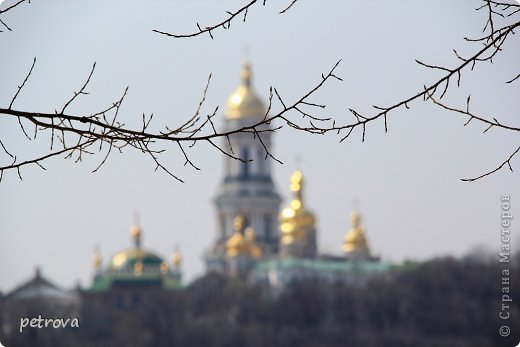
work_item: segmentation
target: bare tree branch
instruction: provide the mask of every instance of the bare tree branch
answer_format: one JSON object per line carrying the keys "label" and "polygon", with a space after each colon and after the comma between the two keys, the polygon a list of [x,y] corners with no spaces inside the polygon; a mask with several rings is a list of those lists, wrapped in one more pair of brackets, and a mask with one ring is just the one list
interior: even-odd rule
{"label": "bare tree branch", "polygon": [[[520,21],[515,21],[507,25],[497,28],[494,21],[494,15],[503,18],[508,18],[520,12],[520,5],[487,0],[483,0],[484,4],[476,10],[488,9],[488,17],[483,31],[488,33],[476,39],[466,38],[466,42],[478,42],[484,46],[468,58],[463,57],[454,49],[455,56],[460,60],[460,64],[452,68],[430,64],[415,60],[420,65],[433,70],[440,70],[446,74],[428,86],[424,86],[423,90],[392,105],[387,107],[374,106],[379,112],[372,116],[363,116],[355,110],[349,109],[357,121],[347,125],[333,127],[338,133],[347,130],[341,141],[347,139],[351,134],[354,128],[362,127],[362,142],[365,138],[366,125],[370,122],[382,117],[384,118],[385,133],[387,129],[387,117],[390,112],[402,107],[408,109],[411,102],[421,98],[425,101],[430,101],[448,111],[465,115],[469,117],[464,126],[468,125],[470,121],[475,120],[487,125],[486,132],[493,127],[500,128],[504,130],[516,132],[520,130],[518,126],[504,125],[495,118],[492,120],[469,111],[470,101],[470,96],[467,100],[466,110],[454,108],[446,105],[441,101],[447,92],[452,79],[456,78],[459,87],[463,70],[468,69],[472,72],[477,63],[484,62],[492,63],[495,56],[501,52],[504,44],[508,38],[515,34],[515,30],[520,26]],[[518,152],[518,148],[503,164],[490,172],[472,179],[463,179],[463,181],[473,181],[489,175],[499,170],[507,164],[510,166],[510,161]],[[520,74],[506,82],[511,83],[520,78]]]}
{"label": "bare tree branch", "polygon": [[[30,3],[30,0],[20,0],[18,1],[12,5],[2,10],[1,8],[0,11],[0,15],[9,11],[15,8],[22,3],[28,1],[26,2]],[[2,24],[8,31],[12,31],[12,30],[0,17],[0,24]],[[0,32],[3,32],[3,30],[0,30]]]}
{"label": "bare tree branch", "polygon": [[509,84],[519,79],[520,77],[520,72],[519,74],[515,76],[515,77],[510,80],[506,81],[505,83]]}
{"label": "bare tree branch", "polygon": [[279,14],[283,14],[289,10],[298,0],[292,0],[290,4],[285,8],[281,11],[280,10]]}
{"label": "bare tree branch", "polygon": [[[24,123],[34,125],[35,135],[40,132],[47,132],[50,137],[51,153],[38,157],[19,162],[6,148],[2,141],[2,148],[14,161],[0,166],[0,172],[15,169],[21,178],[20,169],[27,165],[35,164],[43,168],[42,162],[49,158],[63,154],[68,158],[76,158],[75,162],[82,161],[84,155],[90,155],[102,151],[105,145],[103,158],[92,172],[96,172],[103,166],[114,149],[121,152],[127,147],[134,148],[147,155],[156,164],[156,170],[160,169],[181,182],[182,179],[170,171],[162,161],[160,155],[166,150],[161,147],[168,143],[175,143],[186,164],[197,170],[201,169],[189,157],[187,150],[199,142],[207,142],[224,154],[236,160],[244,160],[233,154],[229,139],[233,134],[250,133],[263,147],[267,156],[279,162],[269,151],[262,139],[262,133],[278,131],[282,126],[272,128],[268,125],[278,119],[298,130],[309,132],[321,132],[327,129],[330,117],[324,118],[313,115],[311,109],[322,109],[326,106],[311,101],[310,97],[330,79],[342,80],[334,72],[340,61],[300,98],[291,103],[285,103],[277,92],[281,105],[281,110],[272,115],[266,115],[253,124],[236,129],[217,131],[212,121],[218,108],[203,118],[201,115],[212,75],[209,76],[200,101],[194,114],[178,127],[172,129],[167,126],[161,131],[151,131],[152,113],[148,119],[143,113],[141,126],[138,130],[130,128],[121,123],[117,119],[122,104],[127,93],[128,87],[119,99],[100,111],[87,115],[78,115],[67,112],[69,106],[81,96],[87,94],[86,89],[93,76],[96,67],[94,63],[83,85],[65,103],[61,110],[53,113],[34,112],[12,108],[17,96],[21,93],[33,71],[35,61],[7,108],[0,108],[0,116],[16,118],[28,140],[32,140],[25,131]],[[215,140],[223,137],[227,139],[229,152],[220,145],[216,144]],[[51,151],[56,139],[63,148],[57,151]],[[296,119],[289,114],[294,111],[302,117]],[[73,144],[69,144],[72,138]]]}
{"label": "bare tree branch", "polygon": [[[196,23],[197,31],[185,34],[178,34],[160,30],[154,29],[152,31],[169,37],[178,38],[188,38],[198,36],[207,33],[212,39],[214,38],[212,32],[215,30],[220,28],[225,29],[229,29],[233,20],[242,15],[243,22],[245,22],[250,9],[255,3],[259,2],[259,0],[252,0],[240,8],[234,11],[226,11],[228,16],[223,20],[215,24],[203,27],[201,27],[199,23]],[[289,10],[298,0],[292,0],[289,5],[279,12],[279,14],[283,14]],[[263,0],[261,5],[265,6],[267,0]]]}
{"label": "bare tree branch", "polygon": [[96,64],[96,62],[94,62],[91,70],[85,82],[78,92],[74,92],[74,94],[64,105],[61,111],[60,110],[60,114],[63,114],[69,105],[74,102],[75,99],[80,95],[85,95],[89,94],[85,92],[85,88],[87,87],[94,72]]}
{"label": "bare tree branch", "polygon": [[[471,71],[474,68],[476,63],[485,61],[492,63],[495,56],[502,51],[502,47],[507,38],[515,34],[515,30],[520,24],[520,20],[497,29],[495,22],[495,17],[505,18],[509,18],[520,12],[520,4],[514,3],[509,3],[487,0],[483,0],[484,4],[476,11],[486,9],[488,13],[486,22],[483,29],[483,33],[487,31],[487,35],[477,38],[465,38],[469,42],[476,42],[484,44],[484,49],[472,57],[466,59],[462,57],[454,50],[455,54],[464,64],[471,63]],[[445,110],[469,117],[463,126],[467,126],[472,120],[476,120],[488,126],[484,129],[484,133],[495,127],[501,128],[505,130],[516,132],[520,131],[519,126],[512,126],[503,124],[493,117],[492,120],[488,117],[480,116],[470,110],[470,102],[471,98],[469,95],[466,102],[466,109],[455,108],[447,105],[434,97],[433,93],[428,92],[428,99],[438,106]],[[490,175],[500,170],[507,164],[512,172],[511,160],[519,153],[520,146],[507,159],[494,169],[476,177],[461,179],[462,181],[471,182]],[[520,73],[510,80],[506,81],[507,84],[514,82],[520,77]],[[446,80],[446,89],[440,97],[441,100],[447,88],[449,80]],[[427,66],[431,68],[439,68],[435,66]],[[460,84],[460,70],[458,74]],[[441,71],[447,69],[440,67]]]}
{"label": "bare tree branch", "polygon": [[[212,31],[219,28],[229,29],[232,21],[237,17],[243,13],[243,21],[246,21],[248,11],[250,7],[254,5],[259,0],[253,0],[248,3],[234,12],[226,11],[228,17],[219,23],[212,25],[201,28],[200,23],[196,23],[198,31],[192,33],[184,34],[175,34],[154,29],[152,31],[157,33],[171,37],[178,38],[185,38],[194,37],[206,33],[208,33],[213,40]],[[264,1],[265,6],[265,0]]]}
{"label": "bare tree branch", "polygon": [[9,105],[9,109],[11,109],[11,108],[19,94],[22,89],[32,73],[36,62],[36,57],[34,57],[33,62],[30,69],[21,85],[19,86],[17,91],[11,100],[10,104]]}
{"label": "bare tree branch", "polygon": [[8,7],[2,10],[0,10],[0,14],[5,13],[11,10],[19,5],[24,2],[27,1],[30,3],[30,0],[29,1],[27,0],[19,0],[19,1]]}
{"label": "bare tree branch", "polygon": [[[420,65],[435,69],[441,70],[447,72],[444,76],[428,86],[424,86],[423,90],[396,103],[390,106],[384,107],[378,106],[374,106],[379,112],[371,116],[365,116],[353,109],[348,109],[357,121],[344,125],[335,125],[329,128],[321,129],[323,133],[331,131],[336,131],[340,134],[345,131],[347,132],[340,141],[346,140],[351,134],[354,128],[361,127],[363,130],[362,141],[364,141],[366,129],[366,125],[371,122],[383,117],[385,121],[385,132],[387,129],[387,118],[390,112],[403,107],[408,109],[411,102],[421,99],[425,101],[430,99],[439,92],[441,98],[445,95],[449,81],[456,76],[459,81],[461,72],[465,69],[472,66],[472,64],[489,51],[494,49],[497,43],[503,44],[508,35],[512,34],[514,29],[520,25],[520,21],[500,29],[500,34],[470,57],[462,61],[459,65],[452,68],[447,68],[428,64],[417,61]],[[494,124],[494,126],[510,130],[509,127],[499,124]]]}
{"label": "bare tree branch", "polygon": [[498,171],[504,167],[507,164],[511,172],[513,172],[512,166],[511,165],[511,161],[514,156],[520,151],[520,145],[507,159],[498,166],[492,170],[489,171],[479,176],[472,178],[462,178],[461,180],[466,182],[470,182],[478,180],[482,178],[490,175]]}
{"label": "bare tree branch", "polygon": [[520,131],[520,127],[511,126],[501,123],[494,117],[492,121],[483,116],[480,116],[474,113],[470,112],[469,108],[470,104],[470,96],[468,96],[466,106],[466,110],[456,108],[448,106],[435,98],[429,94],[428,98],[435,104],[446,110],[460,114],[468,116],[469,118],[464,125],[465,126],[469,124],[471,120],[476,120],[489,126],[485,130],[486,133],[491,127],[497,127],[508,130],[513,131]]}
{"label": "bare tree branch", "polygon": [[[4,143],[0,141],[2,148],[13,161],[0,167],[0,180],[5,170],[16,170],[21,180],[20,168],[34,163],[43,169],[42,162],[52,157],[63,154],[77,162],[82,160],[84,155],[103,153],[103,157],[93,172],[97,171],[103,166],[114,149],[120,152],[127,148],[133,148],[148,156],[156,164],[156,170],[160,169],[181,182],[180,178],[169,170],[160,157],[165,150],[163,146],[173,142],[184,159],[184,163],[199,171],[199,166],[190,159],[189,152],[198,142],[206,142],[225,155],[236,160],[245,161],[233,153],[230,136],[241,133],[250,134],[260,143],[266,152],[266,157],[281,162],[269,152],[262,139],[262,133],[278,131],[284,124],[298,131],[314,134],[336,133],[342,142],[349,138],[355,128],[361,128],[361,142],[365,141],[368,124],[383,117],[385,133],[388,131],[388,118],[392,112],[400,108],[409,109],[412,102],[420,100],[429,101],[445,110],[468,117],[465,126],[472,121],[483,123],[487,127],[484,132],[494,128],[516,132],[520,129],[516,126],[503,124],[496,119],[482,116],[470,110],[470,97],[468,97],[465,110],[445,105],[442,100],[456,81],[456,86],[460,87],[462,72],[474,70],[476,64],[483,62],[493,63],[493,58],[503,51],[503,46],[507,39],[513,36],[520,22],[510,19],[520,12],[520,5],[488,0],[483,0],[483,5],[476,9],[487,11],[487,17],[482,36],[475,38],[465,38],[468,43],[475,42],[482,46],[471,55],[465,57],[453,50],[458,62],[451,68],[415,60],[423,67],[441,72],[442,76],[419,91],[389,106],[373,106],[376,111],[374,115],[364,115],[352,108],[348,109],[354,120],[345,124],[332,117],[320,115],[321,111],[327,108],[325,104],[315,102],[309,99],[329,80],[343,80],[334,73],[340,61],[301,97],[292,102],[283,99],[277,88],[271,87],[269,93],[269,102],[266,114],[254,124],[236,129],[221,131],[216,130],[213,120],[219,107],[206,115],[203,111],[211,78],[210,74],[194,114],[177,126],[171,127],[166,125],[159,131],[151,131],[153,113],[148,117],[143,114],[141,128],[130,128],[118,120],[119,111],[127,93],[128,87],[119,99],[99,111],[89,114],[73,114],[68,111],[70,105],[82,95],[88,94],[86,90],[95,71],[95,62],[84,83],[65,103],[59,112],[34,112],[13,108],[14,103],[29,79],[36,62],[35,58],[29,71],[7,108],[0,108],[0,116],[15,118],[26,138],[32,140],[25,128],[29,125],[34,127],[33,139],[41,132],[50,132],[50,154],[19,162],[16,156],[8,152]],[[157,30],[152,31],[171,37],[180,38],[194,37],[207,33],[213,38],[212,32],[217,29],[229,29],[232,21],[238,18],[247,19],[248,11],[259,0],[251,0],[235,11],[228,11],[225,19],[213,25],[202,27],[197,23],[198,31],[186,34],[175,34]],[[511,169],[510,161],[518,152],[518,148],[510,157],[494,170],[473,179],[462,179],[467,182],[482,178],[499,170],[507,164]],[[495,20],[497,16],[512,22],[500,27]],[[279,13],[284,13],[294,6],[297,0],[293,0]],[[227,139],[227,146],[215,142],[220,137]],[[4,10],[0,14],[14,8],[26,0],[22,0]],[[56,140],[61,146],[62,150],[52,151]],[[273,128],[269,125],[278,120],[282,125]],[[273,111],[273,102],[279,103],[279,111]],[[512,83],[520,78],[519,74],[505,83]]]}
{"label": "bare tree branch", "polygon": [[0,167],[0,179],[3,175],[4,170],[15,169],[17,170],[19,178],[22,179],[20,169],[24,166],[31,164],[36,164],[42,168],[41,162],[45,161],[47,159],[67,153],[73,153],[88,147],[94,143],[93,141],[86,141],[78,144],[74,146],[65,148],[59,151],[49,153],[45,155],[18,163],[16,163],[16,157],[13,157],[14,159],[13,163],[9,164],[8,166]]}

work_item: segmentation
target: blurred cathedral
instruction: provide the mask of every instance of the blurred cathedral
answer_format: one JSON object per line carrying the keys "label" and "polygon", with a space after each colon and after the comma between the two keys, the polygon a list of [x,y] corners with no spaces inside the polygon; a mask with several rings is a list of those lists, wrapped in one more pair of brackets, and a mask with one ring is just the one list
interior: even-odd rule
{"label": "blurred cathedral", "polygon": [[272,151],[272,128],[266,124],[261,124],[268,112],[265,106],[252,87],[252,73],[250,63],[245,63],[241,71],[241,85],[228,97],[223,130],[229,131],[260,124],[255,133],[242,132],[230,135],[227,144],[229,153],[237,153],[241,161],[226,155],[224,159],[224,176],[220,185],[214,202],[217,210],[217,233],[215,242],[205,257],[207,271],[220,273],[230,277],[247,278],[254,282],[267,283],[274,286],[282,285],[296,279],[307,278],[325,279],[329,281],[361,281],[372,274],[386,271],[390,265],[380,262],[378,258],[371,255],[360,214],[352,211],[351,218],[352,226],[343,239],[343,256],[322,254],[318,253],[317,242],[316,217],[306,206],[304,198],[304,178],[301,171],[294,172],[290,179],[290,190],[295,194],[289,205],[280,212],[281,198],[273,182],[271,171],[272,161],[267,153]]}
{"label": "blurred cathedral", "polygon": [[[253,132],[240,132],[229,136],[228,146],[241,160],[228,156],[224,156],[224,175],[214,200],[217,212],[216,239],[205,255],[207,272],[216,272],[229,277],[244,278],[256,283],[266,283],[273,286],[283,285],[295,279],[314,278],[330,281],[350,281],[361,282],[366,277],[389,269],[390,265],[382,262],[371,254],[359,212],[351,213],[352,228],[344,236],[341,256],[320,253],[317,246],[316,216],[308,209],[304,196],[304,177],[301,171],[294,172],[290,179],[290,189],[294,195],[289,205],[280,211],[282,199],[274,183],[271,173],[272,160],[265,154],[272,151],[272,127],[262,122],[267,113],[267,109],[252,87],[252,73],[250,63],[245,63],[240,73],[242,84],[228,97],[224,121],[224,130],[229,131],[263,123]],[[154,252],[146,249],[142,246],[143,231],[136,222],[130,229],[131,247],[117,253],[104,265],[99,250],[95,251],[92,261],[93,269],[92,283],[86,289],[66,290],[61,289],[42,277],[39,269],[34,278],[4,296],[4,303],[12,303],[16,306],[27,298],[45,298],[50,295],[68,308],[77,306],[80,301],[87,299],[91,302],[99,301],[100,305],[110,304],[116,307],[129,307],[140,302],[142,291],[161,292],[182,288],[181,255],[178,250],[173,253],[170,263]]]}
{"label": "blurred cathedral", "polygon": [[[346,232],[341,248],[341,240],[338,240],[338,252],[342,247],[342,254],[333,255],[320,253],[317,244],[316,216],[308,207],[304,196],[305,181],[302,171],[293,172],[289,187],[293,196],[288,206],[280,210],[282,200],[271,175],[272,161],[266,153],[272,151],[272,128],[263,122],[267,109],[252,87],[252,73],[250,63],[245,63],[241,71],[241,83],[228,99],[224,122],[224,131],[230,131],[259,124],[254,132],[241,132],[231,135],[227,144],[230,153],[235,153],[241,160],[228,156],[224,156],[224,175],[214,199],[217,219],[215,241],[205,255],[207,273],[218,273],[229,278],[236,278],[274,288],[282,288],[290,282],[305,279],[324,281],[363,284],[368,278],[387,271],[392,267],[371,254],[360,214],[356,211],[351,214],[351,228]],[[170,261],[143,247],[143,230],[136,222],[130,229],[131,246],[118,252],[105,263],[97,248],[92,259],[93,275],[91,284],[87,288],[62,289],[43,277],[39,268],[33,278],[5,295],[0,295],[0,333],[16,344],[25,346],[29,340],[38,346],[42,332],[33,329],[21,334],[16,330],[20,313],[29,316],[45,313],[49,316],[81,316],[84,331],[94,331],[100,338],[109,340],[115,338],[119,324],[130,324],[132,315],[149,308],[150,322],[156,313],[168,318],[168,311],[173,309],[182,296],[181,253],[174,251]],[[60,330],[47,336],[50,345],[57,345],[53,341],[73,340],[77,337],[68,330]],[[143,337],[139,333],[125,330],[124,336],[135,345],[146,345],[136,340]],[[165,326],[165,332],[172,330]]]}

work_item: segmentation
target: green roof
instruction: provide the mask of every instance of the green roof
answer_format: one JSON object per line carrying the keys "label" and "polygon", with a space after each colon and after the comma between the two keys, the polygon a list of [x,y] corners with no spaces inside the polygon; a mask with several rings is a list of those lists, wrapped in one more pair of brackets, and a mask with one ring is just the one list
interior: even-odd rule
{"label": "green roof", "polygon": [[182,288],[179,278],[170,273],[158,275],[157,274],[151,275],[144,275],[136,276],[132,274],[113,276],[114,275],[106,272],[95,277],[91,286],[91,287],[86,290],[93,293],[98,292],[104,292],[110,289],[114,285],[119,287],[130,286],[137,286],[141,287],[154,286],[160,286],[165,289],[178,289]]}
{"label": "green roof", "polygon": [[266,272],[273,268],[281,269],[302,268],[318,272],[324,272],[365,273],[374,273],[387,271],[394,267],[392,264],[376,261],[358,261],[346,260],[342,261],[338,260],[308,259],[302,259],[292,257],[281,259],[271,259],[258,262],[252,271],[259,272]]}
{"label": "green roof", "polygon": [[133,248],[119,252],[115,255],[105,269],[101,270],[94,278],[91,287],[86,291],[91,292],[103,292],[108,290],[114,285],[119,287],[132,286],[146,287],[151,286],[158,286],[167,289],[181,288],[180,279],[180,274],[169,270],[162,258],[151,252],[138,248]]}
{"label": "green roof", "polygon": [[163,259],[155,254],[149,251],[144,250],[140,248],[133,248],[118,253],[113,257],[111,262],[108,268],[115,270],[123,270],[125,269],[132,270],[137,262],[142,262],[144,266],[148,265],[155,266],[153,265],[159,266],[163,263]]}

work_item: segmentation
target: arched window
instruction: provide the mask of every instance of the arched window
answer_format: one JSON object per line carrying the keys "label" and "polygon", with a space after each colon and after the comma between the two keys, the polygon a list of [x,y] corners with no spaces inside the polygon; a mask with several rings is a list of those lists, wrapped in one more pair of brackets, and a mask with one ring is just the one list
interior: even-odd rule
{"label": "arched window", "polygon": [[265,167],[266,163],[265,154],[265,150],[262,148],[258,148],[257,153],[257,159],[258,165],[257,163],[258,170],[258,174],[262,176],[265,175]]}
{"label": "arched window", "polygon": [[241,167],[240,176],[245,178],[249,177],[250,173],[250,165],[249,161],[250,159],[250,155],[249,151],[247,147],[243,147],[241,151],[241,159],[245,161],[241,162]]}

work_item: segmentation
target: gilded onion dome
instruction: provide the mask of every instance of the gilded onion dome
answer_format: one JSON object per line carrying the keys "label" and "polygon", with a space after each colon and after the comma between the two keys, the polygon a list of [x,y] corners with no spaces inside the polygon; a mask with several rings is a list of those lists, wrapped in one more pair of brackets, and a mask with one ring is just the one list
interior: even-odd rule
{"label": "gilded onion dome", "polygon": [[230,237],[226,243],[226,255],[229,257],[234,257],[240,255],[245,255],[257,258],[261,256],[262,252],[259,246],[255,244],[254,235],[254,231],[251,227],[245,228],[245,220],[243,216],[240,215],[234,218],[233,223],[234,233]]}
{"label": "gilded onion dome", "polygon": [[251,85],[252,74],[250,65],[247,61],[243,66],[240,74],[241,78],[241,84],[228,98],[227,102],[226,117],[229,119],[237,119],[251,117],[262,117],[265,115],[266,111],[264,104],[253,89]]}
{"label": "gilded onion dome", "polygon": [[247,242],[249,247],[248,251],[249,255],[253,257],[254,258],[258,258],[262,256],[262,251],[260,247],[255,243],[255,235],[254,230],[252,227],[248,227],[245,231],[245,238]]}
{"label": "gilded onion dome", "polygon": [[140,246],[141,238],[141,228],[137,224],[133,224],[135,225],[132,225],[129,232],[132,239],[133,240],[136,247],[137,248],[141,247]]}
{"label": "gilded onion dome", "polygon": [[303,199],[303,175],[301,171],[295,171],[290,179],[290,190],[295,194],[289,206],[283,209],[279,217],[280,223],[280,229],[282,234],[281,239],[282,246],[299,241],[306,243],[308,238],[307,233],[315,229],[316,217],[309,211],[305,207]]}
{"label": "gilded onion dome", "polygon": [[171,258],[174,268],[175,269],[179,269],[182,261],[182,257],[181,253],[177,250],[175,250],[172,255]]}
{"label": "gilded onion dome", "polygon": [[355,211],[351,213],[350,218],[352,226],[351,228],[344,237],[343,250],[346,254],[355,253],[364,253],[369,255],[370,253],[365,233],[364,228],[361,224],[361,215]]}
{"label": "gilded onion dome", "polygon": [[102,258],[98,248],[96,246],[92,259],[92,264],[95,271],[96,269],[96,271],[100,269],[102,264]]}
{"label": "gilded onion dome", "polygon": [[110,270],[115,271],[133,272],[137,276],[142,275],[144,269],[147,268],[160,269],[163,259],[151,252],[144,250],[141,246],[142,229],[137,225],[132,225],[129,232],[134,244],[133,248],[125,250],[119,252],[113,257],[109,266]]}
{"label": "gilded onion dome", "polygon": [[113,286],[161,286],[164,288],[172,289],[180,286],[181,274],[179,271],[173,272],[163,258],[156,254],[141,247],[142,231],[140,227],[136,224],[130,228],[130,234],[132,242],[132,247],[119,252],[112,257],[106,267],[101,270],[101,257],[97,251],[94,255],[93,260],[93,264],[96,270],[92,285],[88,290],[94,292],[102,292],[108,290]]}
{"label": "gilded onion dome", "polygon": [[165,275],[166,274],[168,273],[169,269],[169,267],[167,263],[163,261],[160,266],[160,270],[161,274]]}

